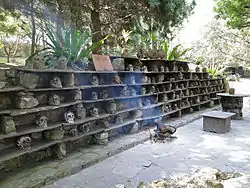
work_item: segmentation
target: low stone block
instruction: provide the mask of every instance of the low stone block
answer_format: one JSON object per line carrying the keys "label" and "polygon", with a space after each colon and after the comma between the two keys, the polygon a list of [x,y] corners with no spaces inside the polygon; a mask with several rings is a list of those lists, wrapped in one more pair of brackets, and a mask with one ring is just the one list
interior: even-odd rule
{"label": "low stone block", "polygon": [[234,113],[220,112],[216,111],[212,111],[205,114],[203,114],[203,130],[208,132],[221,133],[225,133],[231,130],[231,117],[235,115]]}

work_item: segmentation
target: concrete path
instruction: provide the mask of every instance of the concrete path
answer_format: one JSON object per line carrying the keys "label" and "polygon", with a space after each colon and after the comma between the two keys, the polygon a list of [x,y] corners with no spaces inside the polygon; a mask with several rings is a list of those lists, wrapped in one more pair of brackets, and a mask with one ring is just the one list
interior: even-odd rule
{"label": "concrete path", "polygon": [[[179,128],[176,135],[178,138],[170,143],[152,143],[148,141],[133,148],[103,161],[82,171],[75,175],[62,179],[45,188],[113,188],[117,184],[125,184],[129,188],[134,188],[141,181],[151,181],[157,179],[164,178],[185,173],[189,173],[201,167],[207,166],[217,168],[221,170],[232,171],[250,172],[250,107],[248,97],[244,101],[244,120],[232,120],[232,130],[226,134],[218,134],[202,132],[202,120],[200,119],[189,124],[184,127]],[[245,80],[233,84],[237,93],[250,94],[250,80]]]}

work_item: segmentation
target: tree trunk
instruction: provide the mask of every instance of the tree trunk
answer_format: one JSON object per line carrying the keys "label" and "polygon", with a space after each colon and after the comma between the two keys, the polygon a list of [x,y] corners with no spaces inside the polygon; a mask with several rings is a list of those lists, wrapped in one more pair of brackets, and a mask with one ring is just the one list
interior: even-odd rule
{"label": "tree trunk", "polygon": [[32,36],[31,40],[32,39],[31,49],[31,53],[32,55],[35,51],[36,35],[36,29],[35,20],[34,5],[34,0],[31,0],[30,2],[31,12],[31,16],[32,32]]}
{"label": "tree trunk", "polygon": [[[92,40],[92,42],[93,44],[101,40],[102,38],[101,28],[101,24],[100,15],[98,11],[100,7],[99,0],[92,0],[92,6],[93,8],[91,10],[91,14],[92,30],[93,35]],[[101,48],[100,47],[96,49],[91,53],[100,53]]]}

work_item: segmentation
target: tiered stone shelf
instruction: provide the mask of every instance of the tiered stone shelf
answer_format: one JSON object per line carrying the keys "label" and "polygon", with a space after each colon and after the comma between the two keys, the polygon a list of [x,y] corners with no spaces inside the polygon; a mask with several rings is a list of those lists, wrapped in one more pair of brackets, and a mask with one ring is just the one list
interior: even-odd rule
{"label": "tiered stone shelf", "polygon": [[[160,117],[165,119],[173,117],[180,117],[185,113],[190,113],[203,107],[208,107],[220,103],[220,97],[216,96],[216,93],[224,92],[224,78],[212,78],[205,72],[189,72],[187,63],[159,60],[140,60],[136,58],[124,58],[126,68],[131,64],[134,68],[134,71],[121,70],[119,71],[81,71],[46,69],[41,70],[21,68],[13,69],[14,74],[17,81],[15,85],[0,89],[0,116],[1,120],[0,133],[0,172],[8,171],[34,161],[44,160],[53,157],[61,158],[73,149],[89,143],[94,143],[101,144],[106,143],[107,139],[118,134],[123,133],[135,132],[147,126],[152,125],[154,120]],[[148,70],[140,71],[146,65]]]}

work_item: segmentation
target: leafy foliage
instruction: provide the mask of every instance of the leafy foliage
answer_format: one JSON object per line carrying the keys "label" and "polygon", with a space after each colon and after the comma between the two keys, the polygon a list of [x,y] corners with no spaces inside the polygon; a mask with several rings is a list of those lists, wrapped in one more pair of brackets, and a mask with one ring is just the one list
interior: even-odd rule
{"label": "leafy foliage", "polygon": [[54,58],[58,59],[61,55],[67,57],[69,62],[72,62],[81,61],[85,58],[89,58],[88,57],[91,51],[103,44],[104,40],[105,40],[109,37],[108,36],[101,40],[96,43],[92,44],[92,34],[86,31],[85,32],[81,32],[77,30],[73,30],[69,28],[67,29],[61,29],[61,33],[60,37],[53,27],[51,25],[47,25],[46,28],[46,36],[48,37],[49,41],[45,41],[49,48],[42,49],[48,51],[49,51],[52,56],[53,60]]}
{"label": "leafy foliage", "polygon": [[175,46],[171,49],[169,49],[169,47],[166,41],[165,41],[163,45],[163,46],[162,50],[163,49],[165,53],[165,59],[168,60],[181,60],[182,57],[186,55],[185,54],[191,50],[191,48],[189,48],[183,49],[181,45],[182,44],[179,44]]}
{"label": "leafy foliage", "polygon": [[236,29],[230,29],[221,21],[217,21],[215,20],[207,25],[208,31],[203,34],[202,40],[196,41],[192,45],[192,50],[189,55],[191,61],[197,62],[197,64],[201,64],[210,68],[214,68],[222,66],[236,66],[240,65],[244,66],[250,63],[250,55],[249,57],[250,49],[250,32],[247,30],[242,30],[240,31]]}
{"label": "leafy foliage", "polygon": [[217,11],[217,16],[227,21],[227,24],[233,28],[241,29],[244,28],[248,28],[250,27],[250,23],[249,19],[250,15],[250,1],[248,0],[217,0],[215,8],[216,13]]}

